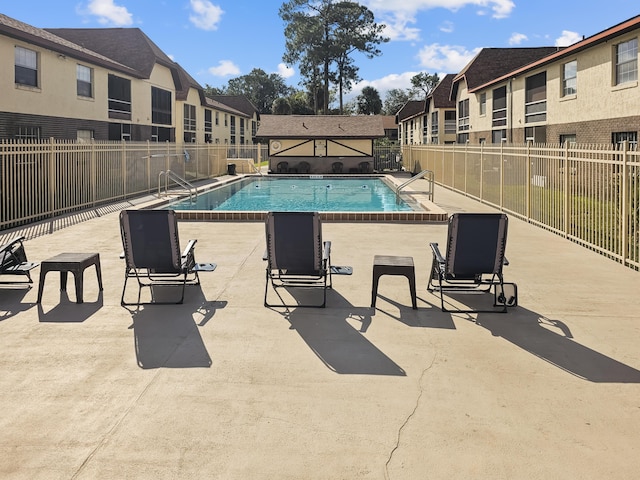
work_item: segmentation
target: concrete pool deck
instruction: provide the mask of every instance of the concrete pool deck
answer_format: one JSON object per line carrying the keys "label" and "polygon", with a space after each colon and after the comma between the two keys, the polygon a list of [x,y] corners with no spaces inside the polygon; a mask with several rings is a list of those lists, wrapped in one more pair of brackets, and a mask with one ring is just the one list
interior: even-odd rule
{"label": "concrete pool deck", "polygon": [[[28,259],[38,262],[65,251],[100,252],[104,292],[99,295],[94,271],[87,269],[84,280],[84,304],[77,305],[71,280],[68,293],[58,291],[56,275],[49,275],[42,305],[36,305],[38,269],[33,270],[36,286],[29,290],[0,287],[0,451],[1,479],[83,479],[106,478],[165,479],[548,479],[553,478],[634,479],[640,470],[640,305],[640,274],[535,226],[510,218],[505,279],[519,284],[519,306],[504,314],[449,314],[439,311],[439,299],[425,290],[430,262],[429,241],[445,242],[445,223],[324,223],[324,237],[332,242],[332,263],[353,266],[354,275],[336,277],[325,309],[269,309],[264,307],[264,226],[255,222],[180,222],[180,238],[197,238],[197,260],[217,262],[217,271],[201,275],[202,286],[188,288],[185,304],[127,310],[119,305],[124,276],[118,222],[120,204],[25,228]],[[413,311],[405,277],[381,277],[376,310],[370,309],[373,256],[378,254],[412,256],[416,266],[418,309]],[[438,187],[435,202],[449,213],[493,209]]]}

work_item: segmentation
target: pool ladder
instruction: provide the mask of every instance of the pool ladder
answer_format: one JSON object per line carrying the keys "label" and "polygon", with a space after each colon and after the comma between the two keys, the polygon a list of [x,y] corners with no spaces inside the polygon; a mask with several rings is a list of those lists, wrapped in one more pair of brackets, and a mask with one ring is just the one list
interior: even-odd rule
{"label": "pool ladder", "polygon": [[[161,197],[164,191],[165,196],[169,194],[168,186],[169,180],[181,186],[186,191],[189,193],[190,202],[193,203],[197,200],[197,188],[189,182],[171,170],[168,170],[159,172],[158,181],[158,196]],[[164,178],[164,184],[162,181]]]}
{"label": "pool ladder", "polygon": [[424,170],[419,173],[415,175],[408,180],[403,183],[396,188],[396,195],[399,196],[402,189],[417,180],[425,177],[429,184],[429,188],[427,192],[430,201],[433,201],[434,187],[434,172],[430,170]]}

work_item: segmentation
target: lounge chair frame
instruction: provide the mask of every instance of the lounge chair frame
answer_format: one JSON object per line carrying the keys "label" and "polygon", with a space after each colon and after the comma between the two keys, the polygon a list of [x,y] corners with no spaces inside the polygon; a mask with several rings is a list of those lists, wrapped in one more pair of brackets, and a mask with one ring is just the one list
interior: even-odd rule
{"label": "lounge chair frame", "polygon": [[30,274],[31,270],[40,264],[36,262],[28,262],[24,247],[25,236],[20,236],[11,240],[4,245],[0,246],[0,276],[9,276],[14,277],[18,276],[28,278],[25,280],[1,280],[0,284],[26,284],[30,288],[33,281]]}
{"label": "lounge chair frame", "polygon": [[[332,289],[331,242],[322,240],[321,222],[319,212],[268,212],[265,223],[267,249],[263,260],[267,260],[264,305],[268,307],[309,307],[324,308],[326,305],[327,289]],[[268,302],[269,284],[277,295],[282,299],[277,290],[281,288],[321,288],[323,292],[321,304],[286,304],[285,302],[274,304]],[[296,232],[285,232],[281,230],[288,227],[296,227]]]}
{"label": "lounge chair frame", "polygon": [[[195,259],[195,246],[198,240],[189,240],[185,249],[181,253],[179,244],[177,220],[174,210],[123,210],[120,214],[121,233],[124,250],[122,256],[125,260],[125,276],[120,305],[171,304],[182,304],[184,299],[186,285],[200,285],[199,273],[205,271],[209,272],[215,270],[216,263],[197,263]],[[162,302],[153,300],[153,290],[154,286],[181,286],[180,298],[174,302]],[[138,285],[137,303],[124,301],[128,278],[135,278]],[[150,287],[152,295],[152,302],[141,302],[142,287]],[[154,255],[154,246],[144,242],[154,236],[154,243],[157,248]]]}
{"label": "lounge chair frame", "polygon": [[[446,256],[440,252],[438,243],[430,243],[433,257],[427,290],[440,293],[442,312],[460,312],[464,313],[491,312],[506,313],[508,306],[516,306],[517,297],[504,298],[505,284],[503,276],[503,266],[510,264],[505,256],[508,221],[507,215],[500,213],[456,213],[449,218],[446,252]],[[490,291],[494,288],[494,308],[490,310],[464,309],[449,309],[445,307],[444,294],[448,292],[455,293],[481,293]]]}

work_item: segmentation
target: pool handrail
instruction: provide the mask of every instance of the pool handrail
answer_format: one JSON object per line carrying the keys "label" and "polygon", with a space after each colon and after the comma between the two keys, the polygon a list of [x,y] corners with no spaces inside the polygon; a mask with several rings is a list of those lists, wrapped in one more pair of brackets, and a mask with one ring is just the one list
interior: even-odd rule
{"label": "pool handrail", "polygon": [[190,202],[193,203],[197,200],[197,194],[198,196],[197,188],[192,184],[171,170],[167,170],[159,172],[158,181],[158,197],[162,197],[162,179],[164,176],[164,194],[167,195],[168,193],[168,180],[170,179],[188,191],[189,195]]}

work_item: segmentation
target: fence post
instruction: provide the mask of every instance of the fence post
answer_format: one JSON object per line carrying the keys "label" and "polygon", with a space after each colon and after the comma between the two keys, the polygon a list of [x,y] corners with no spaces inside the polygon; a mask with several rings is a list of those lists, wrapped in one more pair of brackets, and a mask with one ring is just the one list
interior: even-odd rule
{"label": "fence post", "polygon": [[49,142],[49,152],[48,156],[49,160],[49,173],[48,175],[49,179],[48,183],[49,193],[49,216],[53,217],[56,209],[56,192],[57,184],[55,176],[56,175],[55,160],[55,139],[52,137],[50,137]]}
{"label": "fence post", "polygon": [[504,207],[504,146],[505,142],[501,140],[500,145],[500,155],[499,178],[499,204],[501,211]]}
{"label": "fence post", "polygon": [[527,221],[530,221],[531,217],[531,184],[532,180],[531,171],[531,141],[527,141],[526,148],[526,153],[525,157],[526,165],[525,172],[526,170],[526,182],[525,186],[526,206],[526,210],[525,210]]}
{"label": "fence post", "polygon": [[568,239],[569,231],[569,179],[570,171],[568,151],[569,149],[569,142],[565,142],[563,156],[564,154],[563,165],[564,163],[563,196],[563,218],[564,216],[563,227],[564,237]]}
{"label": "fence post", "polygon": [[484,200],[483,196],[484,184],[484,148],[485,142],[481,142],[480,147],[480,193],[479,191],[480,200],[482,201]]}
{"label": "fence post", "polygon": [[622,238],[621,246],[622,250],[621,255],[623,265],[627,266],[627,260],[630,258],[628,245],[629,241],[628,236],[628,205],[630,205],[629,192],[628,150],[629,144],[628,140],[625,140],[622,145],[623,152],[622,157],[621,182],[620,207],[621,234]]}
{"label": "fence post", "polygon": [[467,166],[468,158],[468,149],[469,143],[468,139],[465,143],[464,160],[464,172],[463,170],[464,178],[464,188],[465,194],[468,194],[467,181],[467,174],[468,170]]}
{"label": "fence post", "polygon": [[122,147],[121,152],[121,169],[122,173],[123,191],[123,198],[127,199],[127,186],[126,163],[126,144],[124,139],[120,141]]}
{"label": "fence post", "polygon": [[98,194],[97,190],[98,180],[98,173],[96,157],[95,140],[94,138],[91,138],[90,143],[91,147],[90,158],[90,162],[92,173],[93,202],[91,203],[95,209]]}
{"label": "fence post", "polygon": [[151,193],[151,153],[150,142],[151,141],[147,140],[147,148],[146,161],[147,181],[148,189],[148,193]]}

